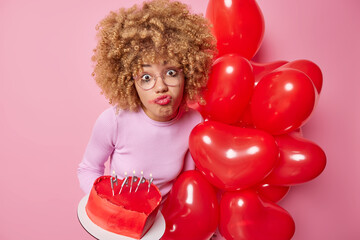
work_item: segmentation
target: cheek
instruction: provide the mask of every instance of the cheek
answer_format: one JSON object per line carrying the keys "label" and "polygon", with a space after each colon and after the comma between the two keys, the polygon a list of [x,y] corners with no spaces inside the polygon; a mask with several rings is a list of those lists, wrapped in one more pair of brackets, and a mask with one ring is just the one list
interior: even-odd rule
{"label": "cheek", "polygon": [[151,99],[153,99],[149,96],[147,95],[149,94],[143,94],[140,96],[139,94],[140,100],[141,101],[143,105],[149,106],[151,103]]}
{"label": "cheek", "polygon": [[140,88],[136,85],[135,86],[136,90],[140,100],[143,104],[146,103],[149,97],[147,93],[147,92],[142,91],[142,89],[138,89]]}
{"label": "cheek", "polygon": [[182,100],[184,93],[184,82],[180,87],[179,92],[178,90],[178,95],[180,102]]}
{"label": "cheek", "polygon": [[184,92],[184,87],[185,89],[184,84],[184,80],[181,85],[175,89],[176,93],[176,95],[180,97],[183,96]]}

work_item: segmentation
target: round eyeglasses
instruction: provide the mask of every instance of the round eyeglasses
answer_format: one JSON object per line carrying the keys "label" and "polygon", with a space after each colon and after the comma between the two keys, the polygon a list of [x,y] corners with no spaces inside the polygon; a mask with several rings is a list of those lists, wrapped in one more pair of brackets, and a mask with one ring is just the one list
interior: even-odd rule
{"label": "round eyeglasses", "polygon": [[157,78],[160,77],[163,81],[165,85],[174,87],[179,85],[182,79],[181,69],[176,69],[170,68],[172,69],[166,69],[162,71],[160,75],[152,75],[148,73],[143,73],[134,79],[139,86],[144,90],[149,90],[153,88],[155,86]]}

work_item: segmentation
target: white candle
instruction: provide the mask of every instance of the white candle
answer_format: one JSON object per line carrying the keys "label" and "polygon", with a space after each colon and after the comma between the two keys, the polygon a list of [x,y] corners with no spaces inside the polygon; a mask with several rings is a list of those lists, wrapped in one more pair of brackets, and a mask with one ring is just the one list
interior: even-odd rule
{"label": "white candle", "polygon": [[122,184],[120,189],[119,194],[121,194],[121,192],[125,184],[127,185],[128,179],[127,172],[124,173],[125,177]]}
{"label": "white candle", "polygon": [[111,187],[112,191],[112,195],[114,196],[114,183],[116,183],[116,187],[118,185],[117,176],[115,173],[114,169],[113,172],[113,173],[111,177],[110,178]]}
{"label": "white candle", "polygon": [[153,182],[153,178],[151,173],[150,172],[150,177],[148,187],[148,193],[150,191],[150,187],[152,182]]}
{"label": "white candle", "polygon": [[137,178],[135,175],[135,170],[133,170],[133,174],[130,187],[130,194],[132,190],[133,183],[136,182]]}
{"label": "white candle", "polygon": [[135,191],[136,193],[138,189],[140,185],[140,184],[144,183],[146,181],[144,177],[143,176],[143,171],[141,171],[141,176],[139,181],[137,185],[137,187]]}

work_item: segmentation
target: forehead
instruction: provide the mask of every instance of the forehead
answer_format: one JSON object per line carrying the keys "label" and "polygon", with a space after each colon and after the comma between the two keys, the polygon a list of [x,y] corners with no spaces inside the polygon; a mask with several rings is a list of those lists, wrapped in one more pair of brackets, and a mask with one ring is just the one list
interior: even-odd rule
{"label": "forehead", "polygon": [[170,67],[176,67],[175,65],[167,62],[161,62],[157,63],[145,63],[141,64],[141,67],[144,68],[155,68]]}
{"label": "forehead", "polygon": [[182,70],[173,65],[166,63],[162,63],[160,64],[143,64],[142,67],[142,71],[139,72],[139,74],[145,74],[143,73],[152,74],[160,74],[158,73],[165,74],[168,70],[172,69],[177,71],[181,71]]}
{"label": "forehead", "polygon": [[179,69],[183,69],[183,65],[179,63],[179,62],[176,56],[171,56],[171,57],[166,54],[161,54],[160,52],[156,53],[151,48],[147,50],[149,51],[145,51],[138,55],[138,59],[136,64],[133,65],[133,76],[136,76],[140,74],[144,71],[152,71],[152,67],[157,64],[162,66],[169,67],[175,67]]}

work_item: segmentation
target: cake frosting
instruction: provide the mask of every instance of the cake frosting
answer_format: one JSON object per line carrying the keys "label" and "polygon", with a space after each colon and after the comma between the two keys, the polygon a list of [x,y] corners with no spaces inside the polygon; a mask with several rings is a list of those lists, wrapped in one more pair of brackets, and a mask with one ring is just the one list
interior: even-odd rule
{"label": "cake frosting", "polygon": [[135,182],[130,193],[130,184],[132,180],[132,176],[128,178],[128,185],[125,185],[119,194],[121,186],[124,180],[117,180],[117,185],[115,182],[112,189],[111,184],[112,176],[100,176],[94,183],[90,193],[88,201],[85,208],[87,214],[91,221],[100,227],[108,231],[136,239],[141,239],[154,223],[162,198],[159,190],[152,182],[148,190],[148,181],[140,184],[136,192],[135,192],[138,182]]}

